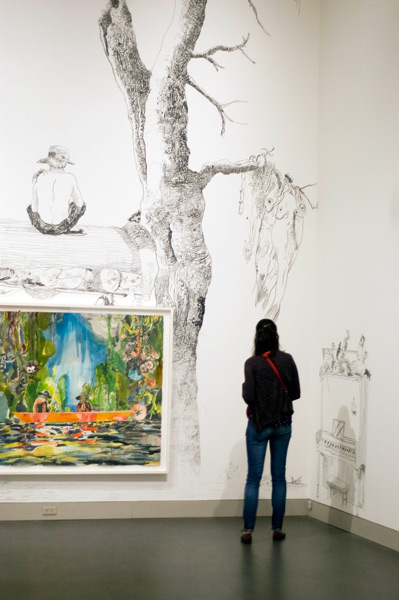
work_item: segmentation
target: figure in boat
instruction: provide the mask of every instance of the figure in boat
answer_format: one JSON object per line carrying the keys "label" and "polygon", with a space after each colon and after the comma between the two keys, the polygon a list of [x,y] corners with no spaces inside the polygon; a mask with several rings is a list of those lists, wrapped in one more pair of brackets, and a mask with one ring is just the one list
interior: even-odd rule
{"label": "figure in boat", "polygon": [[76,408],[76,412],[92,412],[93,408],[91,402],[89,401],[89,397],[86,393],[82,392],[75,398],[79,401]]}
{"label": "figure in boat", "polygon": [[51,396],[48,390],[44,390],[40,392],[39,393],[34,403],[33,408],[33,412],[36,413],[43,413],[50,412],[49,400]]}

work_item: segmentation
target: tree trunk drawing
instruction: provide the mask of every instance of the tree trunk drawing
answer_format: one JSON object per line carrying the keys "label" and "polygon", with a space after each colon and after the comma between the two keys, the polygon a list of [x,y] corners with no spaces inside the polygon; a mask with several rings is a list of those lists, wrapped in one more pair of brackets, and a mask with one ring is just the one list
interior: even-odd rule
{"label": "tree trunk drawing", "polygon": [[[187,67],[192,58],[202,58],[214,63],[215,51],[243,50],[246,41],[235,47],[217,47],[200,54],[193,53],[204,22],[207,0],[176,0],[174,19],[166,34],[154,67],[150,72],[141,60],[133,26],[134,20],[124,0],[110,0],[99,22],[104,51],[112,67],[114,76],[125,98],[132,130],[136,163],[143,190],[141,205],[141,225],[147,229],[155,242],[159,269],[155,285],[157,305],[174,307],[174,341],[172,407],[172,440],[178,451],[178,455],[193,466],[198,466],[200,459],[199,430],[197,408],[196,357],[198,336],[203,322],[207,292],[211,281],[212,263],[203,234],[202,226],[205,204],[204,189],[216,174],[247,173],[261,169],[258,156],[236,163],[219,162],[204,165],[200,171],[192,171],[189,166],[190,151],[187,136],[188,114],[186,86],[190,85],[209,100],[219,112],[223,129],[227,116],[222,106],[209,96],[189,77]],[[286,192],[291,193],[295,187],[268,162],[267,178],[273,176],[274,186],[280,193],[279,203]],[[262,221],[261,208],[254,215]],[[251,7],[255,11],[252,1],[248,0]]]}

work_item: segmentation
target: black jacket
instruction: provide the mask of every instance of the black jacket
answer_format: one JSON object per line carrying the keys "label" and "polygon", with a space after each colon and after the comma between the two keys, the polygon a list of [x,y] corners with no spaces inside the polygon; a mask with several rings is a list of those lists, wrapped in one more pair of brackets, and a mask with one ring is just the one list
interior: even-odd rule
{"label": "black jacket", "polygon": [[[249,413],[255,425],[259,429],[282,419],[284,415],[282,410],[285,392],[277,376],[264,356],[253,356],[246,361],[244,366],[245,378],[242,388],[243,399],[249,405]],[[300,386],[297,368],[291,355],[281,351],[277,351],[269,357],[277,368],[286,386],[290,400],[289,405],[289,414],[293,413],[292,401],[300,398]]]}

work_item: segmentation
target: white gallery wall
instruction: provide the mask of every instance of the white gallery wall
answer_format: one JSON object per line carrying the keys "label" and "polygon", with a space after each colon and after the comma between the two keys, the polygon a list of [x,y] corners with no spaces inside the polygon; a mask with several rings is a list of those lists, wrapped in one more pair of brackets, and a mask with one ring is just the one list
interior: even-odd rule
{"label": "white gallery wall", "polygon": [[[357,452],[364,452],[351,479],[346,481],[359,492],[358,502],[345,496],[345,467],[351,462],[345,459],[341,463],[341,473],[334,472],[333,464],[337,457],[329,450],[322,459],[318,454],[315,437],[312,455],[310,494],[313,499],[324,498],[327,504],[376,523],[399,530],[397,498],[399,490],[399,444],[396,427],[399,416],[399,396],[396,381],[396,351],[399,329],[397,314],[399,283],[397,265],[399,253],[399,75],[397,67],[399,56],[399,3],[395,0],[339,0],[321,3],[318,174],[319,205],[317,227],[317,312],[313,356],[315,383],[315,393],[312,399],[315,420],[314,433],[321,428],[331,432],[334,418],[341,420],[346,410],[348,430],[342,436],[356,440]],[[348,350],[357,351],[360,337],[365,336],[366,366],[372,375],[369,380],[363,378],[364,390],[347,379],[330,377],[316,383],[317,369],[323,366],[322,350],[343,340],[349,330]],[[345,449],[344,439],[337,433],[335,450],[338,454]],[[323,459],[331,481],[323,484]],[[345,404],[348,397],[351,403],[348,410]],[[331,422],[322,425],[324,417]]]}
{"label": "white gallery wall", "polygon": [[[189,74],[207,94],[225,106],[230,118],[222,137],[219,111],[202,95],[188,86],[190,167],[195,171],[209,161],[238,161],[274,148],[270,159],[283,175],[288,174],[298,186],[317,185],[304,189],[315,210],[308,203],[302,240],[288,279],[277,322],[283,348],[294,355],[300,372],[303,395],[295,407],[294,432],[287,466],[288,498],[310,498],[398,531],[399,527],[396,499],[399,489],[397,461],[399,446],[394,425],[399,417],[399,400],[394,378],[397,340],[399,185],[398,38],[399,0],[352,0],[320,1],[264,0],[256,3],[261,29],[248,3],[242,0],[209,0],[197,51],[203,52],[218,45],[235,46],[250,34],[244,51],[216,53],[219,70],[205,60],[192,61]],[[87,210],[81,224],[122,227],[130,215],[139,208],[141,195],[125,103],[114,79],[99,38],[98,20],[106,3],[102,1],[24,0],[17,4],[1,3],[0,47],[1,53],[0,124],[1,220],[27,221],[26,209],[31,199],[31,177],[51,143],[68,146]],[[217,500],[242,498],[246,467],[244,436],[246,420],[241,394],[244,360],[251,354],[254,326],[265,310],[254,302],[255,266],[244,259],[244,248],[249,239],[250,205],[247,194],[240,212],[242,177],[217,175],[205,191],[204,234],[214,268],[197,349],[198,402],[201,460],[195,467],[184,459],[172,438],[168,476],[69,477],[4,476],[0,482],[0,502],[159,500]],[[128,0],[142,57],[151,70],[173,14],[174,0]],[[3,288],[1,302],[14,305],[41,303],[18,289],[6,294]],[[97,299],[83,293],[78,298],[62,295],[52,298],[53,305],[69,302],[90,306]],[[336,354],[346,344],[346,355],[336,360],[344,369],[329,372],[323,348]],[[270,498],[270,476],[266,468],[260,496]],[[360,373],[348,374],[345,365]]]}
{"label": "white gallery wall", "polygon": [[[121,227],[140,204],[141,190],[136,170],[125,103],[113,77],[100,41],[98,22],[106,3],[101,0],[80,1],[60,0],[23,0],[17,4],[1,3],[0,48],[3,58],[1,65],[1,150],[0,173],[3,228],[6,220],[27,221],[26,208],[31,200],[31,178],[51,144],[67,145],[87,208],[81,225]],[[244,259],[244,247],[249,238],[250,206],[246,199],[243,214],[239,214],[241,177],[217,175],[205,191],[204,235],[213,261],[213,273],[197,350],[198,396],[201,459],[198,465],[187,464],[171,438],[170,466],[168,476],[70,476],[42,477],[6,475],[1,478],[0,502],[159,500],[217,500],[242,498],[246,472],[244,437],[246,420],[241,393],[244,360],[251,354],[255,324],[265,314],[261,305],[255,306],[255,266]],[[273,153],[268,157],[284,177],[287,173],[300,188],[317,182],[317,111],[319,55],[319,1],[310,0],[295,3],[291,0],[258,2],[258,14],[263,30],[249,4],[240,0],[209,0],[204,25],[196,49],[199,53],[219,45],[236,46],[250,33],[244,52],[221,52],[214,56],[221,68],[217,70],[207,60],[192,61],[189,73],[208,94],[224,105],[231,120],[226,122],[226,135],[220,136],[221,123],[218,111],[203,95],[188,87],[190,167],[198,170],[205,162],[221,160],[240,161],[266,150]],[[312,399],[316,394],[310,350],[314,336],[316,233],[316,187],[305,188],[308,198],[303,235],[296,259],[290,271],[278,321],[282,347],[294,355],[301,375],[303,399],[296,403],[294,434],[287,469],[289,498],[307,498],[311,473],[309,457],[313,450]],[[174,11],[174,0],[128,0],[143,61],[151,70]],[[22,290],[2,290],[3,304],[41,304]],[[50,299],[53,306],[71,303],[90,306],[97,298],[61,294]],[[267,467],[260,496],[271,497],[270,475]],[[175,417],[172,400],[171,420]]]}

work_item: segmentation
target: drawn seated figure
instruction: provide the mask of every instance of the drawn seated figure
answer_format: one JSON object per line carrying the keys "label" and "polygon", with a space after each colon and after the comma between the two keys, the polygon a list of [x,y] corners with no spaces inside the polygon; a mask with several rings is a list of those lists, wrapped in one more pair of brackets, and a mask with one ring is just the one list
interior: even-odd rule
{"label": "drawn seated figure", "polygon": [[83,233],[83,230],[72,230],[85,211],[86,206],[81,196],[76,177],[71,173],[65,171],[66,164],[74,164],[69,159],[69,150],[62,146],[54,145],[49,148],[48,156],[37,161],[48,165],[49,169],[40,169],[33,177],[33,194],[32,203],[27,209],[32,225],[43,234],[57,235],[69,233]]}

